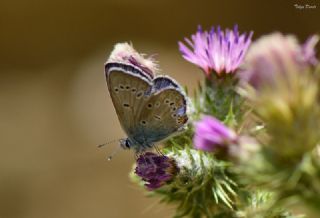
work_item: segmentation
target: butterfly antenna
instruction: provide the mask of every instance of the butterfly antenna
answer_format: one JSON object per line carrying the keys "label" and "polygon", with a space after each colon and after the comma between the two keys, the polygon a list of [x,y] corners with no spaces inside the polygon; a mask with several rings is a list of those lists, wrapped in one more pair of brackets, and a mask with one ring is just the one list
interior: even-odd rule
{"label": "butterfly antenna", "polygon": [[108,161],[111,161],[113,158],[119,151],[121,147],[122,146],[119,146],[115,149],[114,150],[111,154],[111,156],[110,154],[107,158]]}
{"label": "butterfly antenna", "polygon": [[97,145],[98,148],[100,148],[104,146],[112,143],[120,140],[121,139],[117,139],[115,140],[109,141],[103,144]]}

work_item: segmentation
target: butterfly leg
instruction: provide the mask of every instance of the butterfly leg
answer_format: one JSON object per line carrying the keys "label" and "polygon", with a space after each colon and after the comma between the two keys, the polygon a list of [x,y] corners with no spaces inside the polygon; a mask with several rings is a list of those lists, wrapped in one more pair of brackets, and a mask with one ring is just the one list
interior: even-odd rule
{"label": "butterfly leg", "polygon": [[134,154],[135,159],[137,160],[139,157],[143,157],[143,156],[145,152],[143,151],[135,151]]}
{"label": "butterfly leg", "polygon": [[154,147],[157,153],[163,156],[165,155],[161,152],[161,151],[157,145],[154,145]]}

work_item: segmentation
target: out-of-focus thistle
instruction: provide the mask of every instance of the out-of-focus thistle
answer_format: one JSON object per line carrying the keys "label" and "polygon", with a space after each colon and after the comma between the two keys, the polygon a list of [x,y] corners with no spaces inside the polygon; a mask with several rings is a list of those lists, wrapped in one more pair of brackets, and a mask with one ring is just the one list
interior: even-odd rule
{"label": "out-of-focus thistle", "polygon": [[312,36],[302,45],[298,44],[297,39],[292,35],[285,36],[280,33],[276,33],[264,36],[263,36],[252,45],[246,57],[244,65],[245,65],[244,70],[241,71],[240,76],[242,80],[248,83],[257,90],[264,88],[272,88],[279,83],[285,82],[288,86],[288,83],[300,76],[304,71],[308,70],[311,66],[315,66],[318,62],[315,56],[315,52],[314,48],[319,38],[317,35]]}
{"label": "out-of-focus thistle", "polygon": [[265,131],[259,136],[262,150],[251,159],[250,163],[244,164],[242,167],[248,178],[270,191],[274,192],[278,200],[275,204],[288,201],[301,203],[301,199],[311,206],[319,210],[320,200],[320,160],[315,150],[320,141],[320,136],[319,132],[320,124],[319,83],[319,78],[314,69],[317,62],[314,48],[319,38],[315,36],[310,37],[305,44],[300,45],[295,37],[291,35],[286,36],[279,33],[274,33],[260,38],[253,44],[248,52],[245,62],[245,70],[240,74],[241,82],[240,92],[246,96],[251,104],[257,117],[264,123]]}
{"label": "out-of-focus thistle", "polygon": [[285,36],[279,33],[275,33],[261,38],[253,44],[247,55],[245,63],[246,69],[240,74],[245,88],[245,93],[253,103],[256,112],[261,119],[265,122],[267,132],[272,136],[268,144],[280,158],[302,157],[305,151],[309,151],[313,149],[320,140],[320,135],[318,131],[320,126],[320,122],[319,105],[317,101],[318,89],[318,85],[309,63],[317,63],[314,54],[314,47],[317,37],[315,36],[311,38],[303,45],[299,45],[294,36]]}

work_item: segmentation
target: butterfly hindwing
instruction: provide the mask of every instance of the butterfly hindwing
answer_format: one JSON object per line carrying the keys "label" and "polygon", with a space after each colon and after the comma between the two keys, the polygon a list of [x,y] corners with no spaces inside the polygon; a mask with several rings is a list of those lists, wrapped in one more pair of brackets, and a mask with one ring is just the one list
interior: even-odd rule
{"label": "butterfly hindwing", "polygon": [[153,89],[153,93],[146,102],[144,106],[143,113],[140,114],[140,124],[141,131],[137,134],[141,135],[142,134],[148,137],[141,136],[141,140],[145,140],[145,143],[149,144],[153,144],[166,138],[177,131],[184,126],[187,121],[186,108],[186,98],[179,87],[169,78],[163,77],[154,79]]}

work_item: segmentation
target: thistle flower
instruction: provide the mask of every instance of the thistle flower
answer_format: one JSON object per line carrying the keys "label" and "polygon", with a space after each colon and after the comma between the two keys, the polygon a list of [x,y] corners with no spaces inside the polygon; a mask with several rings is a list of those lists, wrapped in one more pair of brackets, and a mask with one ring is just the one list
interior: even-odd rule
{"label": "thistle flower", "polygon": [[172,147],[167,147],[164,151],[166,155],[174,159],[180,170],[171,183],[160,190],[155,192],[162,196],[162,202],[173,202],[178,203],[177,212],[175,217],[213,217],[223,214],[221,217],[234,217],[235,212],[233,208],[236,202],[238,186],[234,179],[234,174],[228,171],[230,165],[226,165],[224,162],[220,162],[214,158],[216,157],[209,153],[194,149],[188,146],[182,147],[176,145]]}
{"label": "thistle flower", "polygon": [[272,149],[273,156],[279,156],[278,160],[294,161],[302,157],[304,153],[313,149],[320,139],[318,131],[320,125],[317,121],[320,117],[320,108],[317,103],[318,87],[317,81],[312,72],[312,63],[316,63],[314,47],[318,39],[316,35],[312,37],[303,45],[300,45],[295,37],[291,35],[286,36],[280,33],[275,33],[262,37],[252,45],[247,55],[245,62],[245,70],[239,74],[245,89],[245,93],[251,100],[256,113],[265,123],[267,133],[270,137],[268,144],[269,148]]}
{"label": "thistle flower", "polygon": [[174,160],[174,159],[168,157],[163,155],[158,155],[154,153],[150,152],[146,152],[146,153],[140,155],[138,159],[137,160],[137,165],[135,169],[135,174],[139,176],[142,180],[146,182],[145,186],[150,190],[153,190],[158,188],[162,186],[171,180],[175,175],[178,171],[178,169]]}
{"label": "thistle flower", "polygon": [[319,38],[318,36],[313,36],[308,39],[304,45],[300,45],[295,37],[291,35],[286,36],[280,33],[273,33],[273,34],[262,37],[254,43],[252,45],[245,59],[245,70],[239,74],[241,78],[244,82],[249,84],[256,89],[260,89],[261,87],[270,86],[278,82],[279,79],[284,78],[286,79],[294,74],[305,70],[308,66],[316,64],[317,60],[315,57],[315,52],[314,48]]}
{"label": "thistle flower", "polygon": [[229,74],[234,72],[238,67],[241,63],[250,44],[253,32],[251,32],[247,35],[246,33],[240,35],[238,31],[238,27],[239,26],[235,25],[233,30],[226,29],[225,31],[221,31],[219,25],[216,30],[212,27],[210,31],[203,31],[200,25],[198,28],[198,31],[193,35],[191,36],[191,40],[185,37],[186,46],[183,42],[179,42],[179,48],[182,55],[186,60],[198,66],[209,76],[212,70],[218,75],[220,75],[223,73]]}
{"label": "thistle flower", "polygon": [[213,151],[220,147],[221,148],[222,148],[230,144],[232,144],[236,142],[237,138],[237,136],[235,132],[227,127],[225,125],[215,118],[210,116],[205,116],[202,120],[196,123],[195,134],[193,141],[194,139],[194,146],[198,149],[206,151]]}

